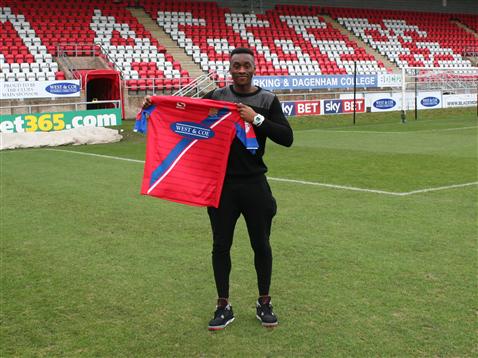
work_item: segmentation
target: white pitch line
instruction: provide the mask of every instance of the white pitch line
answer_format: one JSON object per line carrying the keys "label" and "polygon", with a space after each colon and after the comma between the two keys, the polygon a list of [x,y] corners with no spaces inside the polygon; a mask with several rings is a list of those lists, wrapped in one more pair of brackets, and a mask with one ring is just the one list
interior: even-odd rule
{"label": "white pitch line", "polygon": [[468,127],[458,127],[454,128],[438,129],[420,130],[422,131],[418,130],[417,132],[427,132],[444,131],[462,130],[465,129],[473,129],[478,128],[478,126],[470,126]]}
{"label": "white pitch line", "polygon": [[458,184],[440,187],[430,188],[418,190],[416,190],[405,193],[403,194],[409,195],[413,195],[413,194],[429,192],[436,191],[445,190],[449,189],[465,187],[474,185],[478,185],[478,182],[472,182],[468,183]]}
{"label": "white pitch line", "polygon": [[287,179],[281,178],[268,177],[268,179],[275,181],[288,182],[300,184],[327,187],[337,189],[341,189],[353,191],[366,192],[375,193],[394,196],[406,196],[421,193],[444,190],[463,187],[475,185],[478,185],[478,182],[474,182],[444,186],[440,187],[428,188],[406,192],[393,192],[371,189],[367,189],[348,186],[337,185],[324,183],[304,181],[300,180]]}
{"label": "white pitch line", "polygon": [[[294,183],[298,184],[325,187],[335,189],[339,189],[352,191],[372,193],[394,196],[405,196],[422,193],[445,190],[464,187],[475,185],[478,185],[478,182],[472,182],[439,187],[421,189],[408,192],[394,192],[372,189],[361,188],[349,186],[331,184],[299,180],[289,179],[283,178],[267,177],[268,179],[273,181]],[[44,149],[50,151],[63,152],[104,158],[109,159],[126,161],[145,164],[143,160],[139,160],[127,158],[91,153],[76,151],[57,149]]]}
{"label": "white pitch line", "polygon": [[306,181],[290,179],[279,178],[271,177],[266,177],[270,180],[284,182],[296,183],[298,184],[318,186],[331,188],[336,189],[341,189],[353,191],[366,192],[381,194],[397,196],[403,196],[403,193],[391,192],[379,190],[371,189],[367,189],[348,186],[338,185],[323,183]]}
{"label": "white pitch line", "polygon": [[[320,129],[316,131],[324,132],[341,133],[354,133],[373,134],[397,134],[408,133],[410,132],[405,132],[381,131],[367,131],[347,130],[326,130]],[[312,129],[313,132],[316,129]]]}
{"label": "white pitch line", "polygon": [[47,149],[45,150],[52,151],[63,152],[91,156],[100,157],[110,159],[127,161],[139,163],[143,163],[144,165],[144,160],[139,160],[127,158],[113,156],[97,154],[93,153],[88,153],[84,152],[67,150],[57,149]]}

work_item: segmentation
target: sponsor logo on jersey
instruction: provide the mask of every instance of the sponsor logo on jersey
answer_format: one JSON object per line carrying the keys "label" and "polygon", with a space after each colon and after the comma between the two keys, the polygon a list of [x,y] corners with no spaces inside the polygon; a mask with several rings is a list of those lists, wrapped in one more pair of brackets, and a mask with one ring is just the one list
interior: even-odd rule
{"label": "sponsor logo on jersey", "polygon": [[191,122],[173,122],[170,127],[173,132],[183,137],[191,139],[211,139],[214,135],[214,131],[206,126],[201,125],[197,123]]}

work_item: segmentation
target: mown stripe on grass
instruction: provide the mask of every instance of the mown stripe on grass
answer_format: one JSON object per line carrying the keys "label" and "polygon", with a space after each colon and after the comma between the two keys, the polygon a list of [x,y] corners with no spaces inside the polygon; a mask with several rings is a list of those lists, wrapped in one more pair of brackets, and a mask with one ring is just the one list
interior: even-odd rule
{"label": "mown stripe on grass", "polygon": [[[431,188],[418,189],[413,191],[405,192],[393,192],[374,189],[361,188],[348,186],[324,183],[299,180],[282,178],[268,177],[271,180],[281,182],[287,182],[305,185],[308,185],[324,187],[335,189],[371,193],[394,196],[405,196],[429,192],[446,190],[465,187],[469,186],[478,185],[478,182],[463,183]],[[127,161],[145,164],[144,160],[140,160],[120,157],[77,151],[58,149],[50,149],[49,147],[48,151],[64,152],[89,156],[99,157],[109,159]]]}
{"label": "mown stripe on grass", "polygon": [[439,129],[426,129],[422,130],[404,131],[371,131],[349,130],[339,130],[317,129],[312,129],[314,130],[327,132],[340,133],[355,133],[378,134],[409,134],[433,132],[451,131],[471,129],[476,129],[478,126],[471,126],[467,127],[459,127]]}

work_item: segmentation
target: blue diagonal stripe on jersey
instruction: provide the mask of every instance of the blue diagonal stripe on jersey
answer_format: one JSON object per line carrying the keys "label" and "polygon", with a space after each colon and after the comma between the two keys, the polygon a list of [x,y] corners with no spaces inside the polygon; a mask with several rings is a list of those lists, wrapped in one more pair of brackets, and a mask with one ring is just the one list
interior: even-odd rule
{"label": "blue diagonal stripe on jersey", "polygon": [[235,123],[236,133],[237,138],[241,141],[244,146],[253,154],[255,154],[259,146],[257,139],[255,137],[251,138],[248,138],[245,130],[239,123]]}
{"label": "blue diagonal stripe on jersey", "polygon": [[156,105],[152,105],[142,110],[138,120],[138,116],[137,116],[134,128],[133,130],[136,132],[143,133],[141,134],[146,134],[147,130],[147,120],[151,115],[152,112],[156,109]]}
{"label": "blue diagonal stripe on jersey", "polygon": [[[168,169],[181,154],[195,139],[183,138],[176,145],[166,157],[154,171],[153,171],[149,185],[152,186]],[[202,121],[200,123],[208,127],[209,127],[225,115],[231,111],[227,109],[222,107],[215,115],[210,115]]]}

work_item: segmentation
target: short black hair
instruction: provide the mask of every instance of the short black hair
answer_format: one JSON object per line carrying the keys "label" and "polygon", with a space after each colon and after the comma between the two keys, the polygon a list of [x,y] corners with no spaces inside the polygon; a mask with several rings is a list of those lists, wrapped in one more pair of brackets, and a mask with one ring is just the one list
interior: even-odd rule
{"label": "short black hair", "polygon": [[254,53],[250,48],[238,47],[231,51],[230,56],[231,57],[236,54],[248,54],[254,57]]}

